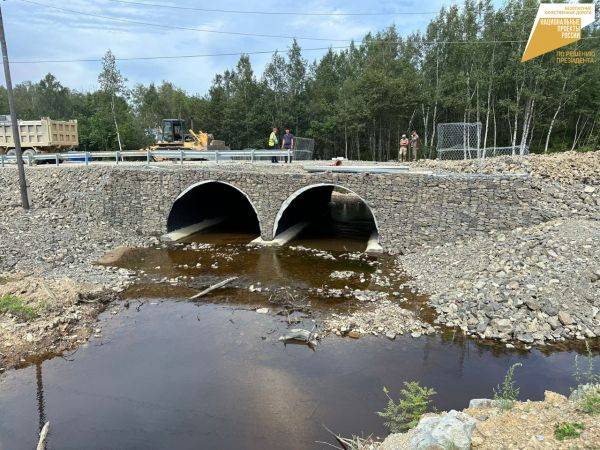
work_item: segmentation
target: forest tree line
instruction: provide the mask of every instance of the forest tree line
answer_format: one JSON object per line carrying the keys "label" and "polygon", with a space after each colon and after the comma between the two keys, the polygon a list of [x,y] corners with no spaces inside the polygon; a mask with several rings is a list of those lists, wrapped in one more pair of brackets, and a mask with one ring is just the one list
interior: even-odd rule
{"label": "forest tree line", "polygon": [[[495,10],[490,0],[466,0],[464,4],[441,9],[425,30],[403,37],[394,26],[366,37],[360,42],[341,50],[330,49],[323,57],[310,63],[303,57],[300,46],[294,40],[286,54],[274,54],[260,76],[254,73],[248,55],[241,56],[236,66],[216,76],[208,92],[203,95],[191,95],[169,82],[127,88],[125,79],[108,56],[99,79],[101,88],[93,92],[79,92],[64,86],[50,73],[38,82],[23,82],[15,87],[16,108],[20,119],[36,119],[46,116],[56,119],[78,119],[81,148],[89,151],[118,149],[120,140],[124,149],[139,149],[153,142],[150,130],[158,127],[163,118],[183,118],[197,130],[209,131],[235,149],[265,148],[271,126],[290,127],[295,135],[315,138],[317,157],[345,156],[354,159],[386,160],[397,156],[399,137],[414,129],[418,131],[426,155],[434,156],[437,124],[445,122],[482,122],[481,145],[488,146],[528,145],[535,152],[597,149],[600,144],[600,62],[584,64],[560,64],[553,52],[524,63],[519,62],[538,7],[537,0],[510,0],[501,8]],[[596,24],[584,30],[584,39],[563,49],[594,50],[600,59],[600,27]],[[7,90],[0,88],[1,112],[8,113]]]}

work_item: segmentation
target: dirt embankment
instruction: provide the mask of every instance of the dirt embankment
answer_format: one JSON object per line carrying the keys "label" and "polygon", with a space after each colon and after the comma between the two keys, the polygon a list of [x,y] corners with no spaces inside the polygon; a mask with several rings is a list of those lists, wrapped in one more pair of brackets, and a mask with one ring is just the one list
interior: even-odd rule
{"label": "dirt embankment", "polygon": [[59,208],[42,207],[34,203],[29,211],[23,211],[19,204],[3,197],[3,210],[0,216],[0,275],[0,312],[0,372],[23,363],[32,358],[76,348],[94,332],[94,324],[98,315],[103,308],[102,303],[111,299],[115,293],[123,290],[131,280],[128,271],[95,264],[108,251],[121,246],[142,246],[156,243],[157,239],[136,235],[135,230],[117,230],[103,223],[88,224],[75,213],[67,214]]}
{"label": "dirt embankment", "polygon": [[[362,450],[405,450],[431,448],[466,448],[486,450],[508,449],[597,449],[600,445],[600,422],[597,415],[587,413],[582,411],[580,402],[547,390],[543,401],[514,402],[510,409],[502,409],[494,405],[493,401],[484,399],[480,400],[480,405],[468,408],[461,412],[452,411],[449,413],[427,414],[422,417],[419,426],[406,433],[391,434],[381,443],[371,442],[357,447]],[[442,419],[444,426],[431,426],[437,419]]]}
{"label": "dirt embankment", "polygon": [[0,279],[0,373],[10,368],[25,364],[43,355],[60,353],[75,348],[86,341],[91,334],[100,332],[95,323],[99,313],[104,309],[104,305],[113,299],[114,293],[92,285],[77,283],[68,278],[56,279],[47,279],[40,277],[9,274],[4,274]]}

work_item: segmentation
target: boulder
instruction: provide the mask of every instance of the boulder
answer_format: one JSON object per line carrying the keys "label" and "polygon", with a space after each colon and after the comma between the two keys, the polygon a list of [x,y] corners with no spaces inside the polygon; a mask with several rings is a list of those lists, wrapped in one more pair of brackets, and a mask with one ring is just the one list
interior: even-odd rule
{"label": "boulder", "polygon": [[490,325],[498,331],[498,332],[503,333],[507,333],[511,331],[512,329],[512,325],[510,320],[508,319],[502,318],[498,318],[491,321]]}
{"label": "boulder", "polygon": [[558,316],[558,318],[563,325],[570,325],[574,323],[574,321],[570,314],[564,311],[559,311]]}
{"label": "boulder", "polygon": [[459,450],[470,450],[472,434],[477,421],[465,413],[452,410],[441,415],[423,417],[413,432],[413,436],[410,441],[410,448],[417,450],[444,449],[451,448]]}
{"label": "boulder", "polygon": [[587,395],[591,393],[596,392],[600,393],[600,384],[587,383],[587,384],[579,385],[569,396],[569,401],[577,402],[583,399]]}
{"label": "boulder", "polygon": [[488,408],[492,407],[493,399],[481,398],[479,399],[472,399],[470,400],[468,408]]}

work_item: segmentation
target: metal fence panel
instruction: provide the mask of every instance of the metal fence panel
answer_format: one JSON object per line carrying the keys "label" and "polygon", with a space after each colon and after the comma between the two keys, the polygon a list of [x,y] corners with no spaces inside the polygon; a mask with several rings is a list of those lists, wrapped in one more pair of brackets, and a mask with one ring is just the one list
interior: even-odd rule
{"label": "metal fence panel", "polygon": [[484,159],[490,157],[509,155],[524,155],[529,154],[529,146],[519,146],[489,147],[481,148],[481,134],[482,126],[480,122],[470,123],[458,122],[456,123],[442,123],[438,124],[437,158],[443,160],[451,160]]}
{"label": "metal fence panel", "polygon": [[297,137],[295,138],[294,159],[297,160],[311,160],[313,159],[315,144],[315,140],[310,138]]}
{"label": "metal fence panel", "polygon": [[481,122],[471,123],[459,122],[457,123],[442,123],[438,124],[438,130],[437,151],[439,159],[471,159],[479,157],[479,153],[481,137]]}

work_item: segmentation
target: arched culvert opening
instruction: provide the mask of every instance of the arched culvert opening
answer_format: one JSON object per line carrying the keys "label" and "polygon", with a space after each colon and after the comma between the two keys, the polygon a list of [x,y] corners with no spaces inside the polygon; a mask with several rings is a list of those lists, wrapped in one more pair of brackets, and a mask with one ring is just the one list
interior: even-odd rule
{"label": "arched culvert opening", "polygon": [[346,188],[329,184],[319,184],[305,187],[291,195],[283,204],[276,218],[273,230],[276,244],[282,245],[293,239],[325,239],[331,241],[336,240],[342,247],[344,242],[362,244],[367,245],[367,251],[380,251],[377,221],[366,201],[354,192]]}
{"label": "arched culvert opening", "polygon": [[172,206],[167,222],[167,230],[169,238],[176,240],[203,231],[237,233],[260,235],[260,226],[258,216],[254,207],[246,194],[234,186],[227,183],[215,181],[205,181],[192,186],[181,193]]}

